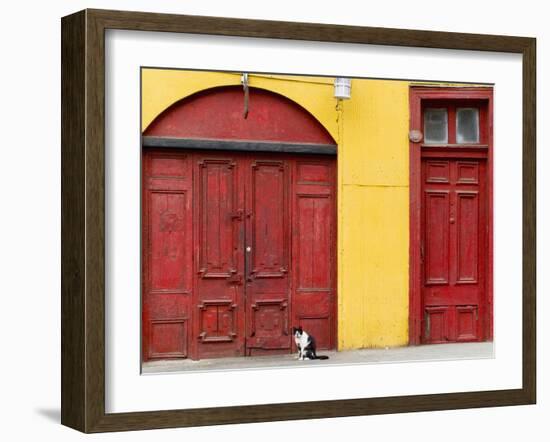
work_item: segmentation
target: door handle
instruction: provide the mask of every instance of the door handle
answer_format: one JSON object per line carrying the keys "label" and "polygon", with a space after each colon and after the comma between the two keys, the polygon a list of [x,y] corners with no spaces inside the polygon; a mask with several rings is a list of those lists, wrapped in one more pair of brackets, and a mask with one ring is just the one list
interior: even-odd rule
{"label": "door handle", "polygon": [[245,247],[245,270],[246,280],[249,282],[253,281],[252,276],[252,272],[250,269],[250,260],[251,252],[252,250],[250,246]]}

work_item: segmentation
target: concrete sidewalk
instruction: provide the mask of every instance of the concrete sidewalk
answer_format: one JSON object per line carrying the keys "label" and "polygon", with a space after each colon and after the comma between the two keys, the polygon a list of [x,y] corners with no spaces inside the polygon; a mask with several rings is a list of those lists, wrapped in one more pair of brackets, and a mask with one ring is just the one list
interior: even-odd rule
{"label": "concrete sidewalk", "polygon": [[372,349],[345,351],[319,351],[320,355],[328,355],[330,359],[326,360],[302,361],[297,360],[295,354],[290,355],[225,358],[194,361],[186,359],[149,362],[143,364],[142,374],[172,373],[250,369],[289,368],[305,366],[317,366],[382,363],[427,361],[492,358],[494,354],[494,344],[490,342],[477,343],[440,344],[402,347],[386,349]]}

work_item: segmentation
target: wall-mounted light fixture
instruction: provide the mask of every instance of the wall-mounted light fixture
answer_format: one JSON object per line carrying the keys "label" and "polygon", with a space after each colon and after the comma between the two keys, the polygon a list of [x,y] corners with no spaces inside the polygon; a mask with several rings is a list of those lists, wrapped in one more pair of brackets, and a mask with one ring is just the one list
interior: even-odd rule
{"label": "wall-mounted light fixture", "polygon": [[334,94],[335,98],[340,99],[351,99],[351,79],[343,77],[336,77],[334,83]]}

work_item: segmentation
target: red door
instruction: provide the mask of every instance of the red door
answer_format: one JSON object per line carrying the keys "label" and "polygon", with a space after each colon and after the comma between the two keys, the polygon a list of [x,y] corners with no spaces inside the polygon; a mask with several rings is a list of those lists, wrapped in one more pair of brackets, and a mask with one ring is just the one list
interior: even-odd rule
{"label": "red door", "polygon": [[190,314],[193,320],[193,332],[190,338],[194,356],[199,359],[222,356],[236,356],[244,354],[244,336],[242,329],[244,322],[244,287],[243,283],[244,265],[244,226],[243,219],[245,171],[241,162],[229,155],[193,154],[191,158],[194,171],[194,242],[191,234],[186,246],[194,251],[194,261],[186,261],[185,266],[194,269],[194,288],[193,305]]}
{"label": "red door", "polygon": [[411,118],[410,155],[410,339],[411,344],[492,340],[492,88],[446,88],[412,87],[410,91]]}
{"label": "red door", "polygon": [[292,262],[293,312],[294,324],[302,326],[306,331],[314,336],[318,349],[331,349],[336,347],[336,253],[335,183],[336,179],[336,161],[317,158],[298,157],[293,164],[292,239]]}
{"label": "red door", "polygon": [[143,156],[142,221],[142,330],[143,360],[163,358],[187,358],[190,352],[189,337],[192,330],[191,312],[193,308],[193,287],[195,278],[193,268],[189,264],[193,258],[192,242],[193,223],[193,196],[192,163],[189,155],[157,152]]}
{"label": "red door", "polygon": [[423,285],[422,289],[423,309],[425,313],[422,342],[429,343],[437,343],[481,340],[483,336],[486,298],[487,212],[486,160],[441,158],[431,157],[422,159],[422,242],[421,246]]}
{"label": "red door", "polygon": [[292,351],[291,326],[301,325],[317,337],[319,348],[332,348],[335,344],[335,190],[335,159],[330,157],[304,155],[201,152],[188,153],[148,150],[144,156],[143,339],[144,359],[189,357],[196,359],[231,356],[287,353]]}
{"label": "red door", "polygon": [[246,192],[246,232],[245,251],[247,322],[246,332],[248,354],[259,354],[267,352],[280,351],[288,352],[291,348],[290,323],[290,230],[291,226],[290,209],[290,161],[282,158],[264,156],[257,158],[247,158],[245,165],[248,177]]}

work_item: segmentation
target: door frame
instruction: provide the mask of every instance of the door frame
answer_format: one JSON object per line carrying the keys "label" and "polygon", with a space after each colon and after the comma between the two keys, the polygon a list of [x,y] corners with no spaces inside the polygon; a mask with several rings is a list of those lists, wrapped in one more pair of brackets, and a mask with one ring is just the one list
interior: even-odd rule
{"label": "door frame", "polygon": [[[450,101],[457,100],[482,100],[487,102],[487,147],[486,151],[487,169],[487,240],[488,244],[487,261],[486,297],[485,301],[486,309],[482,341],[493,340],[493,87],[446,87],[410,86],[409,91],[410,123],[409,129],[423,132],[421,111],[423,101],[432,100]],[[410,188],[409,225],[410,238],[409,243],[409,345],[421,345],[422,327],[422,297],[421,234],[422,230],[421,221],[422,198],[421,189],[422,141],[413,141],[414,137],[409,135],[409,184]],[[473,158],[479,158],[481,154],[480,149],[476,147],[455,147],[454,152],[460,149],[461,155]]]}

